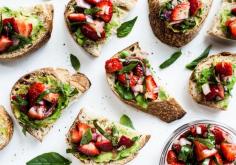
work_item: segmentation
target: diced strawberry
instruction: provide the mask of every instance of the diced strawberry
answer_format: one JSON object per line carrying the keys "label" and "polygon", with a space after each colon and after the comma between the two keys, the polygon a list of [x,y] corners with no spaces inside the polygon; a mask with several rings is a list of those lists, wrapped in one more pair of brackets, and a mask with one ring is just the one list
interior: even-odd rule
{"label": "diced strawberry", "polygon": [[139,64],[135,67],[134,72],[134,74],[140,77],[144,75],[143,67]]}
{"label": "diced strawberry", "polygon": [[231,15],[232,13],[235,17],[236,16],[236,7],[231,9]]}
{"label": "diced strawberry", "polygon": [[158,96],[158,95],[155,91],[155,90],[157,87],[157,85],[154,79],[150,74],[149,76],[147,76],[145,80],[146,88],[146,93],[148,93],[148,98],[153,99],[151,100],[156,100]]}
{"label": "diced strawberry", "polygon": [[107,60],[105,64],[105,68],[107,73],[113,73],[117,71],[120,71],[123,67],[122,62],[117,58],[113,58],[108,60]]}
{"label": "diced strawberry", "polygon": [[139,78],[138,77],[134,75],[130,75],[129,78],[129,84],[130,82],[129,86],[131,87],[134,87],[137,83]]}
{"label": "diced strawberry", "polygon": [[84,35],[88,38],[94,41],[96,41],[104,39],[106,36],[106,34],[104,30],[104,22],[96,21],[92,22],[94,23],[87,23],[82,26],[81,31],[83,34]]}
{"label": "diced strawberry", "polygon": [[9,39],[9,38],[5,36],[1,36],[0,41],[0,52],[2,52],[6,50],[11,46],[13,45],[13,41]]}
{"label": "diced strawberry", "polygon": [[71,13],[68,17],[69,20],[73,22],[81,22],[86,21],[86,15],[82,13]]}
{"label": "diced strawberry", "polygon": [[34,105],[37,100],[37,99],[41,93],[43,93],[46,89],[45,85],[43,83],[37,82],[33,84],[32,84],[29,89],[28,91],[29,101],[30,99],[30,104],[31,106]]}
{"label": "diced strawberry", "polygon": [[46,118],[45,113],[47,110],[45,106],[33,106],[33,108],[32,106],[28,112],[28,114],[29,118],[37,120],[44,120],[42,119]]}
{"label": "diced strawberry", "polygon": [[232,17],[230,18],[225,22],[225,26],[229,27],[228,26],[233,22],[236,21],[236,17]]}
{"label": "diced strawberry", "polygon": [[220,147],[221,147],[221,150],[223,154],[224,158],[226,158],[227,161],[235,161],[236,159],[236,146],[235,144],[231,144],[223,142]]}
{"label": "diced strawberry", "polygon": [[220,128],[215,127],[211,132],[214,134],[215,138],[215,140],[216,144],[220,144],[225,140],[224,133]]}
{"label": "diced strawberry", "polygon": [[76,126],[80,133],[83,135],[87,130],[88,128],[89,130],[90,126],[84,123],[78,122]]}
{"label": "diced strawberry", "polygon": [[201,125],[197,126],[201,128],[201,135],[205,135],[207,133],[208,129],[206,125],[202,124]]}
{"label": "diced strawberry", "polygon": [[113,150],[113,147],[111,141],[110,141],[102,136],[98,138],[96,144],[95,142],[96,147],[102,151],[108,152]]}
{"label": "diced strawberry", "polygon": [[173,150],[169,150],[167,154],[167,163],[170,164],[177,162],[178,162],[177,156],[175,152]]}
{"label": "diced strawberry", "polygon": [[132,87],[136,85],[138,81],[138,77],[134,75],[119,74],[117,77],[117,78],[119,81],[120,82],[125,85],[127,85],[127,82],[129,82],[129,86]]}
{"label": "diced strawberry", "polygon": [[127,147],[128,148],[132,146],[134,142],[129,138],[123,135],[120,137],[119,143],[118,141],[119,146],[122,146],[123,145]]}
{"label": "diced strawberry", "polygon": [[210,85],[210,88],[211,92],[205,96],[206,100],[208,101],[212,101],[218,97],[220,99],[224,99],[224,87],[220,84],[216,85]]}
{"label": "diced strawberry", "polygon": [[216,64],[215,69],[216,73],[220,75],[222,77],[232,76],[233,74],[233,67],[231,62],[220,62]]}
{"label": "diced strawberry", "polygon": [[172,146],[172,150],[176,152],[177,153],[179,153],[181,150],[181,145],[179,144],[173,144]]}
{"label": "diced strawberry", "polygon": [[82,137],[82,136],[81,132],[76,129],[72,129],[70,133],[71,138],[71,142],[74,143],[79,143],[81,141]]}
{"label": "diced strawberry", "polygon": [[16,22],[14,17],[10,17],[12,18],[5,18],[3,21],[3,26],[6,26],[8,24],[12,25],[12,26],[14,30],[14,31],[18,33],[19,32],[17,26]]}
{"label": "diced strawberry", "polygon": [[190,132],[192,136],[196,136],[197,135],[196,128],[195,126],[191,126],[190,128]]}
{"label": "diced strawberry", "polygon": [[52,103],[57,103],[59,98],[59,94],[57,93],[50,93],[46,95],[42,98],[45,100]]}
{"label": "diced strawberry", "polygon": [[229,26],[229,30],[232,38],[236,38],[236,21],[234,21],[230,23]]}
{"label": "diced strawberry", "polygon": [[121,74],[117,75],[117,78],[119,82],[125,85],[127,82],[126,78],[126,74]]}
{"label": "diced strawberry", "polygon": [[89,143],[78,147],[79,152],[80,152],[88,156],[96,156],[100,154],[100,151],[98,150],[93,142],[91,142]]}
{"label": "diced strawberry", "polygon": [[190,15],[192,16],[196,15],[198,11],[202,8],[202,4],[201,0],[189,0],[190,4]]}
{"label": "diced strawberry", "polygon": [[209,165],[223,165],[223,162],[220,154],[218,153],[215,155],[214,156],[210,161]]}
{"label": "diced strawberry", "polygon": [[31,35],[32,29],[33,27],[31,23],[28,23],[22,20],[16,20],[16,23],[19,34],[25,37],[29,37]]}
{"label": "diced strawberry", "polygon": [[174,21],[178,21],[183,20],[188,18],[189,16],[190,3],[188,2],[183,2],[183,3],[176,5],[172,12],[171,16],[171,20]]}
{"label": "diced strawberry", "polygon": [[107,23],[110,22],[111,19],[113,14],[113,5],[111,1],[109,0],[104,0],[96,4],[96,9],[97,7],[100,11],[99,10],[96,14],[97,17],[102,19],[103,21]]}
{"label": "diced strawberry", "polygon": [[85,0],[86,2],[93,5],[98,3],[102,0]]}
{"label": "diced strawberry", "polygon": [[194,150],[196,154],[198,162],[199,161],[201,161],[214,155],[218,152],[217,151],[216,149],[211,149],[211,150],[207,148],[208,147],[203,144],[195,140],[194,143]]}

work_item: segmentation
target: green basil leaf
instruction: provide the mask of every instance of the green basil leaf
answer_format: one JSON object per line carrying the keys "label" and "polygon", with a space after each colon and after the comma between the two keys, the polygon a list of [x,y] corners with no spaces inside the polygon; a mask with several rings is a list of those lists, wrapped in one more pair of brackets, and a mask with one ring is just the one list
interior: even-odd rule
{"label": "green basil leaf", "polygon": [[115,89],[120,96],[122,98],[126,100],[130,100],[134,99],[134,96],[130,89],[131,88],[129,88],[122,86],[118,81],[115,86]]}
{"label": "green basil leaf", "polygon": [[65,158],[59,154],[55,152],[51,152],[49,153],[45,153],[34,158],[26,163],[26,165],[70,165],[71,163],[71,161]]}
{"label": "green basil leaf", "polygon": [[128,21],[121,24],[121,25],[117,30],[117,37],[122,38],[122,37],[126,37],[132,30],[135,23],[138,17],[137,16],[133,19]]}
{"label": "green basil leaf", "polygon": [[189,157],[191,157],[192,153],[193,155],[193,150],[189,145],[185,145],[183,146],[182,146],[180,151],[178,155],[178,159],[184,162],[186,162]]}
{"label": "green basil leaf", "polygon": [[186,68],[190,70],[194,70],[194,69],[200,61],[201,61],[205,58],[208,57],[210,51],[212,47],[212,45],[209,45],[199,57],[195,59],[190,63],[186,65]]}
{"label": "green basil leaf", "polygon": [[215,140],[214,136],[209,137],[208,135],[208,139],[199,138],[195,138],[195,140],[196,140],[208,147],[209,149],[213,149],[215,146],[215,142],[214,138]]}
{"label": "green basil leaf", "polygon": [[134,129],[133,123],[132,122],[130,118],[126,115],[122,115],[120,119],[120,124],[122,124],[123,125],[131,128]]}
{"label": "green basil leaf", "polygon": [[91,15],[95,14],[100,11],[102,10],[100,9],[95,7],[95,8],[86,9],[84,10],[84,14]]}
{"label": "green basil leaf", "polygon": [[42,102],[43,97],[52,92],[49,91],[51,90],[45,90],[45,91],[41,93],[38,97],[36,102],[39,103],[41,100]]}
{"label": "green basil leaf", "polygon": [[72,54],[70,54],[70,60],[73,68],[77,71],[79,71],[80,67],[80,62],[78,58]]}
{"label": "green basil leaf", "polygon": [[135,97],[137,104],[138,105],[144,108],[145,110],[148,106],[148,102],[144,97],[144,96],[140,94]]}
{"label": "green basil leaf", "polygon": [[93,123],[95,127],[103,136],[107,138],[107,139],[112,141],[112,136],[106,132],[98,125],[97,120],[94,120]]}
{"label": "green basil leaf", "polygon": [[167,68],[168,67],[176,61],[182,54],[181,50],[178,51],[171,55],[171,57],[160,65],[159,67],[162,69]]}
{"label": "green basil leaf", "polygon": [[88,129],[87,130],[82,137],[80,144],[81,145],[88,144],[92,139],[92,132],[90,128]]}
{"label": "green basil leaf", "polygon": [[137,66],[138,62],[132,62],[128,65],[123,67],[123,69],[119,71],[119,74],[127,73],[131,71]]}

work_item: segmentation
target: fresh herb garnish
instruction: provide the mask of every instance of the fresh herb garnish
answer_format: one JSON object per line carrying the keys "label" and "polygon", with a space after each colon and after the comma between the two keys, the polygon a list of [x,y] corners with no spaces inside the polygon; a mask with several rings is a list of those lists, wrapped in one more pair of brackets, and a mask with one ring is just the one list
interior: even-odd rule
{"label": "fresh herb garnish", "polygon": [[87,144],[92,140],[92,132],[90,127],[89,130],[88,128],[82,137],[80,144],[82,145]]}
{"label": "fresh herb garnish", "polygon": [[73,68],[77,71],[79,71],[80,67],[80,62],[78,58],[72,54],[70,54],[70,60]]}
{"label": "fresh herb garnish", "polygon": [[131,71],[137,66],[138,62],[132,62],[126,66],[125,65],[121,71],[119,71],[119,74],[127,73]]}
{"label": "fresh herb garnish", "polygon": [[171,55],[171,57],[160,65],[159,67],[162,69],[166,68],[175,62],[182,54],[181,50],[178,51]]}
{"label": "fresh herb garnish", "polygon": [[36,102],[39,103],[41,101],[43,100],[41,99],[45,98],[43,97],[50,93],[52,92],[49,90],[45,90],[45,91],[41,93],[38,97]]}
{"label": "fresh herb garnish", "polygon": [[134,129],[133,123],[132,122],[130,118],[126,115],[122,115],[120,119],[120,124],[122,124],[123,125],[131,128]]}
{"label": "fresh herb garnish", "polygon": [[137,16],[133,19],[128,21],[121,24],[121,25],[117,30],[117,37],[122,38],[122,37],[126,37],[132,30],[135,23],[138,17]]}
{"label": "fresh herb garnish", "polygon": [[97,12],[101,11],[101,9],[94,7],[95,8],[86,9],[84,10],[84,14],[88,15],[92,15],[97,13]]}
{"label": "fresh herb garnish", "polygon": [[127,87],[125,87],[118,82],[115,84],[115,89],[120,96],[121,97],[126,100],[130,100],[134,99],[134,96],[131,90]]}
{"label": "fresh herb garnish", "polygon": [[179,154],[178,155],[178,159],[182,161],[186,162],[189,157],[191,157],[192,154],[193,156],[193,148],[192,150],[191,146],[187,145],[183,145],[185,146],[182,146]]}
{"label": "fresh herb garnish", "polygon": [[111,135],[106,132],[99,126],[97,122],[99,121],[95,120],[94,119],[93,123],[95,127],[103,136],[107,138],[107,139],[112,141],[112,139]]}
{"label": "fresh herb garnish", "polygon": [[210,51],[212,47],[212,45],[209,45],[199,57],[195,59],[190,63],[186,65],[186,68],[191,70],[195,70],[194,69],[200,61],[201,61],[205,58],[208,57]]}

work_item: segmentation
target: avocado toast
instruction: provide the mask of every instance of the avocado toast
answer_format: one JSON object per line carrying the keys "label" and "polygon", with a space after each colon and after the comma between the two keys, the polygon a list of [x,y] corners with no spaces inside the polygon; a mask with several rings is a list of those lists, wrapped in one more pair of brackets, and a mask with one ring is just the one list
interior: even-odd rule
{"label": "avocado toast", "polygon": [[228,106],[231,95],[231,91],[232,91],[236,81],[236,73],[235,69],[236,63],[236,55],[228,52],[224,52],[216,55],[213,55],[205,59],[199,63],[193,72],[190,78],[189,83],[189,91],[193,98],[197,103],[205,105],[211,107],[215,109],[226,110]]}
{"label": "avocado toast", "polygon": [[187,44],[197,35],[203,24],[208,14],[212,4],[212,0],[148,0],[149,6],[149,18],[152,29],[157,38],[168,45],[175,47],[181,47]]}
{"label": "avocado toast", "polygon": [[119,52],[110,59],[106,61],[105,67],[107,79],[108,83],[113,91],[119,99],[128,104],[142,111],[153,115],[168,123],[178,119],[182,118],[186,113],[173,97],[171,97],[161,85],[155,79],[150,66],[148,59],[144,56],[142,51],[138,43],[134,43],[134,44],[123,50]]}
{"label": "avocado toast", "polygon": [[53,24],[53,6],[49,4],[40,4],[32,7],[24,8],[17,9],[17,10],[6,7],[1,7],[0,10],[0,61],[10,60],[21,57],[34,51],[38,49],[46,43],[49,39],[51,35]]}
{"label": "avocado toast", "polygon": [[0,106],[0,150],[1,150],[8,144],[12,137],[14,129],[13,124],[13,122],[11,118],[3,106]]}
{"label": "avocado toast", "polygon": [[119,0],[70,0],[66,8],[65,14],[65,20],[68,28],[73,38],[78,45],[82,46],[82,48],[90,54],[94,56],[100,56],[101,52],[103,46],[111,35],[114,34],[116,30],[119,26],[121,22],[128,13],[136,4],[137,0],[131,0],[127,1]]}
{"label": "avocado toast", "polygon": [[71,127],[67,135],[67,140],[69,144],[69,149],[67,149],[67,152],[71,152],[74,156],[80,160],[85,164],[96,165],[96,164],[111,165],[121,165],[125,164],[134,159],[138,152],[147,143],[150,138],[150,135],[144,135],[130,128],[115,122],[110,121],[105,118],[99,118],[87,115],[83,109],[82,109]]}
{"label": "avocado toast", "polygon": [[81,95],[89,89],[91,84],[89,80],[85,75],[81,73],[77,73],[70,75],[69,71],[65,69],[59,68],[43,68],[27,74],[19,79],[15,84],[12,89],[10,98],[11,102],[11,107],[14,115],[16,119],[23,128],[24,134],[26,131],[40,141],[42,141],[44,136],[48,133],[50,129],[56,121],[60,118],[62,111],[68,107],[70,103]]}

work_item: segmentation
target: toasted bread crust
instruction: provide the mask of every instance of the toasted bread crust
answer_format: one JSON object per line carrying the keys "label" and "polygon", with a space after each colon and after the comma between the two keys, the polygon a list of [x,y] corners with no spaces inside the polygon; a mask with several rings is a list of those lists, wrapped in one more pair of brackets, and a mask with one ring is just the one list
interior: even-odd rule
{"label": "toasted bread crust", "polygon": [[7,112],[3,106],[0,106],[0,119],[1,117],[4,121],[4,125],[8,126],[7,127],[7,131],[6,135],[7,133],[6,137],[7,136],[4,142],[2,143],[0,143],[0,150],[1,150],[6,146],[7,146],[11,139],[14,131],[14,127],[13,122],[10,116]]}
{"label": "toasted bread crust", "polygon": [[53,5],[49,4],[41,4],[33,7],[32,11],[37,10],[38,12],[38,14],[41,18],[44,25],[46,31],[41,34],[32,44],[25,45],[25,47],[18,49],[12,52],[1,54],[0,55],[0,61],[8,61],[23,57],[32,53],[40,48],[47,43],[51,36],[52,28],[53,30],[53,16],[54,10]]}
{"label": "toasted bread crust", "polygon": [[[186,113],[183,109],[177,102],[174,98],[171,98],[171,97],[164,101],[155,101],[148,103],[148,107],[149,108],[145,109],[138,105],[133,101],[128,101],[120,97],[120,96],[116,91],[114,85],[114,76],[111,74],[107,73],[107,80],[112,90],[119,99],[127,104],[132,106],[142,111],[150,114],[156,116],[162,120],[168,123],[169,123],[178,119],[182,118]],[[124,51],[124,50],[134,54],[136,52],[140,52],[141,50],[138,43],[135,43],[127,48],[126,48],[115,55],[111,58],[118,57],[120,53],[120,52]]]}
{"label": "toasted bread crust", "polygon": [[[13,97],[18,89],[18,86],[21,84],[25,84],[30,83],[29,80],[32,76],[33,77],[40,75],[50,75],[54,76],[57,80],[62,82],[65,83],[69,83],[73,86],[78,89],[79,93],[75,97],[71,98],[70,102],[71,102],[77,98],[89,89],[91,85],[91,83],[87,76],[81,73],[78,73],[71,75],[68,70],[60,68],[44,68],[40,69],[25,75],[18,80],[13,87],[11,92],[10,99],[12,102],[12,95]],[[40,141],[42,141],[44,137],[49,131],[53,124],[52,124],[47,127],[38,129],[38,130],[32,128],[28,128],[27,131],[33,136]],[[17,120],[22,127],[24,125],[18,120],[16,115],[14,111],[14,106],[11,102],[11,107],[14,115]]]}
{"label": "toasted bread crust", "polygon": [[158,14],[160,10],[161,6],[160,4],[160,0],[148,0],[149,8],[149,16],[150,24],[155,35],[159,40],[168,45],[175,47],[181,47],[187,44],[197,35],[203,24],[209,12],[210,8],[212,4],[212,0],[207,0],[206,11],[202,17],[202,19],[198,26],[196,26],[192,29],[190,30],[186,33],[177,33],[170,29],[165,25],[165,22],[160,19],[159,18]]}
{"label": "toasted bread crust", "polygon": [[[203,94],[199,94],[199,93],[197,90],[197,85],[195,81],[194,82],[195,77],[195,73],[198,72],[199,72],[204,68],[211,65],[211,64],[214,60],[215,59],[230,60],[234,59],[235,61],[234,63],[236,64],[236,54],[234,54],[227,52],[223,52],[215,55],[212,55],[207,58],[203,60],[197,65],[195,69],[192,73],[189,80],[189,92],[193,99],[199,104],[207,106],[213,108],[211,109],[221,110],[225,110],[225,108],[221,107],[218,106],[215,102],[207,101],[204,98]],[[236,74],[235,72],[234,74]]]}
{"label": "toasted bread crust", "polygon": [[[67,134],[67,141],[70,147],[70,141],[69,139],[71,130],[76,127],[76,123],[81,122],[85,122],[85,123],[89,120],[93,119],[94,118],[86,114],[84,109],[81,109],[79,113],[69,130]],[[138,153],[131,155],[128,157],[124,159],[110,162],[108,163],[102,163],[104,165],[123,165],[131,161],[136,157]],[[140,145],[141,145],[140,150],[142,149],[149,140],[151,136],[149,135],[142,135]],[[97,163],[92,160],[81,160],[84,164],[89,165],[100,165],[101,163]],[[73,155],[77,158],[79,159],[78,154],[74,153]],[[108,120],[105,118],[101,118],[101,120]]]}

